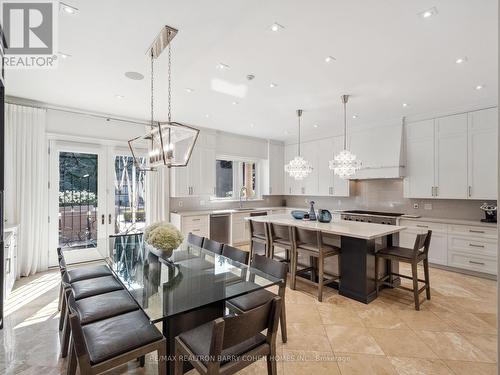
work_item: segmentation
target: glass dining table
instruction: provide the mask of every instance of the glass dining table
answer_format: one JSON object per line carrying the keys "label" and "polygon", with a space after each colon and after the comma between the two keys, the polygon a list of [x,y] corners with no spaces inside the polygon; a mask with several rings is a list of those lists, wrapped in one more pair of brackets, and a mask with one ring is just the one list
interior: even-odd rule
{"label": "glass dining table", "polygon": [[[214,319],[225,315],[225,301],[261,289],[280,284],[281,280],[252,267],[232,260],[226,257],[184,242],[168,257],[161,251],[151,246],[144,241],[142,234],[113,235],[97,244],[102,256],[120,281],[148,316],[152,323],[161,323],[163,333],[167,340],[167,373],[173,374],[174,342],[175,337],[182,332],[189,330]],[[191,367],[185,362],[185,372]]]}

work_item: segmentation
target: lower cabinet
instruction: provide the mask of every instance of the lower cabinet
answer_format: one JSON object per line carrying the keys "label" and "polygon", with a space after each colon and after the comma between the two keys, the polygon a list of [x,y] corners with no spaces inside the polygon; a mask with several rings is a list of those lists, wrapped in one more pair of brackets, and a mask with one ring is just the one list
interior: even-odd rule
{"label": "lower cabinet", "polygon": [[184,216],[179,214],[171,213],[171,223],[177,227],[185,237],[191,232],[199,236],[204,237],[209,237],[209,215],[205,214],[206,215]]}
{"label": "lower cabinet", "polygon": [[5,231],[4,234],[5,238],[4,245],[4,299],[8,298],[10,294],[13,289],[16,279],[17,259],[17,228],[12,228]]}
{"label": "lower cabinet", "polygon": [[429,252],[429,259],[430,263],[463,269],[491,274],[496,274],[497,250],[496,228],[488,227],[451,224],[409,220],[401,219],[399,225],[407,227],[405,231],[401,232],[399,238],[400,246],[408,248],[413,248],[417,233],[424,233],[428,230],[432,230],[432,237]]}

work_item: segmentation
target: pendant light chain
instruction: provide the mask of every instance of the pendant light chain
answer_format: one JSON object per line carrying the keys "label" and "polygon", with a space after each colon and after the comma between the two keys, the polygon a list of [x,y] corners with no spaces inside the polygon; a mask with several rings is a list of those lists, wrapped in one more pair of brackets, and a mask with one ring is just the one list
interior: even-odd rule
{"label": "pendant light chain", "polygon": [[299,110],[297,111],[298,115],[298,156],[301,156],[301,110]]}
{"label": "pendant light chain", "polygon": [[[169,43],[168,46],[168,122],[171,122],[171,43]],[[170,36],[171,32],[169,30],[167,40],[170,40]]]}
{"label": "pendant light chain", "polygon": [[345,100],[343,104],[344,108],[344,149],[347,149],[347,124],[346,107],[346,102]]}
{"label": "pendant light chain", "polygon": [[151,61],[150,65],[151,75],[150,79],[151,99],[151,106],[150,110],[151,120],[151,130],[153,130],[154,124],[154,58],[153,51],[151,48]]}

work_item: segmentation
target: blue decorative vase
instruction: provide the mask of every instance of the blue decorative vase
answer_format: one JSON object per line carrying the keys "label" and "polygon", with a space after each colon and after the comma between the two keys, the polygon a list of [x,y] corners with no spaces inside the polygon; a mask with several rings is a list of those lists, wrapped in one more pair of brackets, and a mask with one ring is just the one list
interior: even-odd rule
{"label": "blue decorative vase", "polygon": [[332,216],[330,212],[328,210],[324,209],[319,209],[318,212],[318,221],[320,222],[327,223],[331,222],[332,218]]}
{"label": "blue decorative vase", "polygon": [[310,205],[309,220],[314,221],[316,221],[316,215],[314,207],[315,202],[314,201],[310,201]]}

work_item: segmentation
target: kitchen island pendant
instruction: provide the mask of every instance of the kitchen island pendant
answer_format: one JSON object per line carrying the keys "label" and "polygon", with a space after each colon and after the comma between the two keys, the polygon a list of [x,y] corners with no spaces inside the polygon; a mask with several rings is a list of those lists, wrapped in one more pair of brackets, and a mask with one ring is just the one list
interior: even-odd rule
{"label": "kitchen island pendant", "polygon": [[298,155],[294,159],[290,160],[288,164],[286,164],[284,168],[285,172],[289,174],[293,178],[296,180],[302,180],[306,177],[311,173],[313,169],[310,163],[304,159],[301,155],[300,143],[301,141],[300,136],[301,126],[301,122],[300,122],[303,110],[297,110],[298,122]]}

